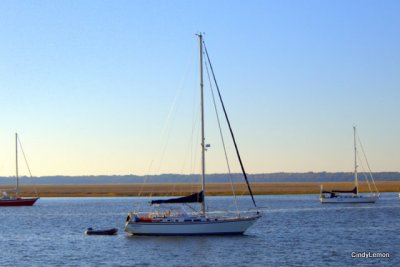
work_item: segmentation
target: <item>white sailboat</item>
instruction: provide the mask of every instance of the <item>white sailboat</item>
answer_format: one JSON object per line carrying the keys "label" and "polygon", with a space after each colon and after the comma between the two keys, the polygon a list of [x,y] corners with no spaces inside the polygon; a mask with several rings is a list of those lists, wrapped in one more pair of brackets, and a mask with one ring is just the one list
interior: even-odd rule
{"label": "white sailboat", "polygon": [[354,188],[351,190],[335,190],[327,191],[323,190],[323,186],[321,186],[320,199],[320,203],[375,203],[378,198],[379,198],[379,194],[378,190],[375,185],[372,175],[370,174],[374,190],[374,192],[371,188],[367,179],[367,182],[370,189],[370,194],[359,194],[358,173],[357,152],[356,131],[356,127],[353,127],[354,137],[354,152],[355,156],[354,169]]}
{"label": "white sailboat", "polygon": [[[227,235],[242,234],[262,216],[257,210],[250,214],[239,213],[233,215],[227,214],[216,216],[206,210],[205,199],[206,194],[205,181],[205,155],[206,147],[204,133],[204,112],[203,89],[203,38],[202,34],[198,34],[200,50],[200,83],[201,105],[201,134],[202,178],[201,191],[188,196],[164,200],[155,200],[151,201],[151,206],[158,208],[153,212],[130,212],[125,223],[125,231],[130,234],[135,235]],[[233,134],[220,94],[219,94],[221,102],[231,133],[240,164],[251,196],[255,207],[256,207],[253,195],[244,170]],[[200,211],[193,211],[189,212],[184,209],[188,203],[199,203],[201,206]],[[207,50],[204,45],[205,52],[208,58]],[[219,92],[218,85],[216,84],[218,92]],[[210,63],[211,71],[212,67]]]}

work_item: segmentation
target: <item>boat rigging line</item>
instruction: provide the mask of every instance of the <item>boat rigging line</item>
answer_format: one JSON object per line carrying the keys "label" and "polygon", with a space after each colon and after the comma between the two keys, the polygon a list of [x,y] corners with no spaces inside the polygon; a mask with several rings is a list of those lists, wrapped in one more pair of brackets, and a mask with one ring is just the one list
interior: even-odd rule
{"label": "boat rigging line", "polygon": [[15,135],[17,136],[17,141],[21,150],[22,154],[24,158],[25,163],[29,173],[30,177],[32,180],[33,185],[36,196],[38,196],[38,194],[35,182],[33,176],[32,176],[30,168],[26,157],[23,149],[22,144],[18,136],[19,135]]}
{"label": "boat rigging line", "polygon": [[211,71],[218,94],[221,103],[225,116],[230,132],[234,145],[241,169],[247,185],[250,194],[252,199],[252,201],[255,207],[257,207],[251,188],[244,168],[240,155],[236,142],[230,122],[225,108],[219,88],[211,62],[209,56],[204,40],[203,42],[204,46],[204,50],[206,54],[208,63],[210,66]]}
{"label": "boat rigging line", "polygon": [[228,157],[226,150],[226,148],[219,117],[218,111],[215,99],[214,92],[211,79],[210,77],[208,65],[206,64],[205,63],[207,75],[210,86],[210,89],[213,101],[215,111],[219,129],[219,131],[223,147],[226,162],[229,175],[229,178],[233,195],[234,195],[234,200],[237,212],[238,213],[239,213],[237,199],[234,186]]}
{"label": "boat rigging line", "polygon": [[[379,192],[379,191],[375,183],[370,166],[365,152],[360,138],[357,132],[356,133],[357,139],[360,145],[363,157],[367,166],[369,173],[370,178],[372,182],[374,189],[378,194]],[[368,182],[368,179],[367,180]],[[369,187],[369,184],[368,185]]]}

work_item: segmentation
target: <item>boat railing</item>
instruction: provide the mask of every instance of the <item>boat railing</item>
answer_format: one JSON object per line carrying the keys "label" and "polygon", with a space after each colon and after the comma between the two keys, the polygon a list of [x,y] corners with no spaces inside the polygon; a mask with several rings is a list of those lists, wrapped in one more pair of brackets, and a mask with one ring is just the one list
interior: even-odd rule
{"label": "boat railing", "polygon": [[260,214],[261,213],[257,210],[253,210],[253,209],[251,210],[247,210],[239,211],[233,210],[235,211],[226,210],[228,211],[213,211],[207,212],[207,215],[214,217],[242,217],[255,216]]}
{"label": "boat railing", "polygon": [[[153,211],[151,212],[132,212],[132,216],[133,215],[139,218],[147,218],[149,219],[173,217],[195,217],[197,218],[203,215],[202,214],[201,212],[188,212],[166,211]],[[225,211],[211,211],[206,213],[207,218],[208,217],[233,217],[231,218],[243,217],[256,216],[260,214],[258,210],[253,210],[235,211],[237,210],[231,211],[227,210],[227,211],[223,210]]]}

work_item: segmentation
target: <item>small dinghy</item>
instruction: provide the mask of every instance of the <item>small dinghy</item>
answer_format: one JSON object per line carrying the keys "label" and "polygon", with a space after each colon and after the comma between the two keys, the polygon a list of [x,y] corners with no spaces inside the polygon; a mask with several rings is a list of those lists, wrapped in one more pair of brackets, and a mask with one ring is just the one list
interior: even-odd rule
{"label": "small dinghy", "polygon": [[88,228],[85,232],[86,235],[116,235],[118,231],[119,230],[115,228],[102,230],[95,230],[92,228]]}

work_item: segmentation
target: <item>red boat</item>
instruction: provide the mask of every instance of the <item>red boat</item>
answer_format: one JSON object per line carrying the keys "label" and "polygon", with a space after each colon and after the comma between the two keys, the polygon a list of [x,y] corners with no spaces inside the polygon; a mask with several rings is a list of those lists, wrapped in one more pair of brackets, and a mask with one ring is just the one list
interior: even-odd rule
{"label": "red boat", "polygon": [[31,206],[39,199],[38,197],[32,198],[23,198],[17,197],[19,198],[11,198],[7,199],[3,198],[1,199],[0,197],[0,206]]}
{"label": "red boat", "polygon": [[[31,206],[40,198],[38,197],[20,197],[19,194],[19,185],[18,164],[18,143],[20,144],[17,133],[15,135],[16,157],[16,186],[14,190],[7,190],[2,192],[3,197],[0,197],[0,206]],[[8,195],[7,191],[13,192],[11,193],[13,194],[9,195]]]}

